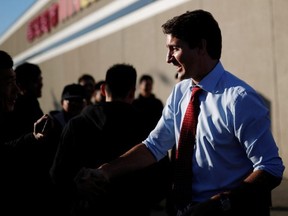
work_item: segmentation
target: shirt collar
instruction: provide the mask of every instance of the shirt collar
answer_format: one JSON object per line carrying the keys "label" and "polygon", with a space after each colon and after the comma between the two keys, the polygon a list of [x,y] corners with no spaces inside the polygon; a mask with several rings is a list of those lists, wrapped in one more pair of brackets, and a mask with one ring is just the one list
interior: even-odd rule
{"label": "shirt collar", "polygon": [[[223,66],[221,62],[219,61],[211,72],[204,77],[199,83],[198,86],[205,90],[205,91],[215,93],[216,91],[216,86],[217,84],[224,72],[225,71]],[[192,84],[192,88],[194,85],[196,84]]]}

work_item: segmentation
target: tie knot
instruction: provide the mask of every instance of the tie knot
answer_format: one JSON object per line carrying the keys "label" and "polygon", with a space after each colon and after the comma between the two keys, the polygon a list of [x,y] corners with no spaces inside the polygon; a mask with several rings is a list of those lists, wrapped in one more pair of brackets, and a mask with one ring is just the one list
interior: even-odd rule
{"label": "tie knot", "polygon": [[200,93],[202,89],[198,86],[194,86],[196,87],[193,87],[192,92],[193,97],[194,96]]}

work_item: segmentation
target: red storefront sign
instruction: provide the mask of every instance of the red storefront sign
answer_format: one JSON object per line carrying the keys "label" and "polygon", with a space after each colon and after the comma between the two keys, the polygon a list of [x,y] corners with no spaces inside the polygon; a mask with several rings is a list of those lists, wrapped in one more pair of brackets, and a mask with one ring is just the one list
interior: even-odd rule
{"label": "red storefront sign", "polygon": [[41,37],[43,34],[48,33],[60,23],[58,22],[62,22],[76,13],[82,9],[83,9],[89,6],[90,4],[100,0],[59,0],[58,3],[54,3],[47,9],[28,23],[27,32],[27,41],[32,42],[37,38]]}

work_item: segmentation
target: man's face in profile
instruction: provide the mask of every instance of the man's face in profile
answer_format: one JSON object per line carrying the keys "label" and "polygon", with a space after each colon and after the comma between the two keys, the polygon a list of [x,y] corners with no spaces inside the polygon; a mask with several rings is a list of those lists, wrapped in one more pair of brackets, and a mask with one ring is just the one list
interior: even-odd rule
{"label": "man's face in profile", "polygon": [[13,69],[12,68],[10,69],[4,69],[0,71],[0,97],[1,111],[4,112],[10,112],[14,110],[14,108],[18,93],[19,93],[19,89],[16,83],[16,75]]}

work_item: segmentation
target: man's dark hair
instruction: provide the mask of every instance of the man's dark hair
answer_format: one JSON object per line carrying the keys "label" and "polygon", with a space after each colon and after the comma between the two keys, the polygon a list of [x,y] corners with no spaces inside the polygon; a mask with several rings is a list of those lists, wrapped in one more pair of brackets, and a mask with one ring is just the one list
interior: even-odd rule
{"label": "man's dark hair", "polygon": [[95,82],[95,80],[93,76],[89,74],[85,74],[81,75],[78,79],[78,82],[79,84],[82,80],[86,80],[84,81],[89,80],[90,80],[94,82]]}
{"label": "man's dark hair", "polygon": [[10,69],[13,68],[14,63],[12,57],[6,52],[2,50],[0,50],[0,70]]}
{"label": "man's dark hair", "polygon": [[31,83],[35,83],[39,78],[39,77],[41,74],[41,70],[39,66],[35,64],[27,62],[24,63],[16,67],[15,71],[16,75],[17,83],[22,85],[23,86],[31,85]]}
{"label": "man's dark hair", "polygon": [[106,73],[105,84],[106,82],[106,91],[110,93],[114,98],[121,98],[121,99],[126,97],[131,89],[135,89],[136,87],[137,74],[136,70],[132,65],[123,63],[121,64],[115,64],[108,69]]}
{"label": "man's dark hair", "polygon": [[221,31],[216,20],[214,18],[211,13],[203,10],[195,10],[193,11],[188,11],[182,15],[176,16],[169,20],[161,26],[164,34],[171,34],[172,36],[187,42],[189,44],[190,48],[201,47],[201,41],[202,39],[206,40],[207,44],[207,51],[211,58],[216,59],[220,59],[221,55],[222,44],[222,40]]}
{"label": "man's dark hair", "polygon": [[147,75],[149,74],[145,74],[141,76],[139,80],[139,84],[143,82],[141,81],[145,81],[150,80],[153,84],[154,81],[152,77],[153,76]]}

